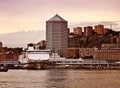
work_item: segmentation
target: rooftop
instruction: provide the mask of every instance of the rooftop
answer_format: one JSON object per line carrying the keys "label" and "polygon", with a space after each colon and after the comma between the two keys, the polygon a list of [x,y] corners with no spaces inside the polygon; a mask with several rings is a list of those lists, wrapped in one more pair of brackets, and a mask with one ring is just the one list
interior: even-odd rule
{"label": "rooftop", "polygon": [[48,21],[67,21],[65,20],[57,14],[56,15],[49,19]]}

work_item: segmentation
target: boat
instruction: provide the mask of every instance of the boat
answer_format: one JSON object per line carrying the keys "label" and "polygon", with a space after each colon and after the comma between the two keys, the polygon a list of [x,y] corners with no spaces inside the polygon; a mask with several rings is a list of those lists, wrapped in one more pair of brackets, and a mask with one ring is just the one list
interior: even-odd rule
{"label": "boat", "polygon": [[48,61],[50,53],[50,50],[44,49],[39,49],[39,47],[34,45],[29,45],[31,46],[28,46],[27,50],[24,52],[23,53],[21,56],[20,54],[19,61],[22,65],[23,68],[30,69],[36,69],[34,70],[39,69],[44,69],[46,65],[46,64]]}
{"label": "boat", "polygon": [[0,67],[0,72],[7,72],[8,70],[8,68],[6,66],[2,65]]}

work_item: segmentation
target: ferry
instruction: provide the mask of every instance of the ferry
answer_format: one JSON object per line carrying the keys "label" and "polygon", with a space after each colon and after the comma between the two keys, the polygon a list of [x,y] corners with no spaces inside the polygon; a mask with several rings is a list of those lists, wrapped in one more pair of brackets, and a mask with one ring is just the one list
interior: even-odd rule
{"label": "ferry", "polygon": [[32,69],[44,69],[46,65],[46,64],[48,61],[50,54],[50,50],[42,49],[44,50],[39,49],[39,47],[35,46],[29,46],[27,50],[26,51],[21,54],[23,55],[20,55],[19,60],[19,61],[22,65],[23,68]]}

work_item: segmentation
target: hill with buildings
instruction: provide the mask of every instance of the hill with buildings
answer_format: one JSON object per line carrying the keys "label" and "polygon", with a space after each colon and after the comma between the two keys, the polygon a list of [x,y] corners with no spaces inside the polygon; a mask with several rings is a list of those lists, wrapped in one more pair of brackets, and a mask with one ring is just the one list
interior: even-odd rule
{"label": "hill with buildings", "polygon": [[[119,32],[115,31],[111,30],[113,29],[108,29],[106,28],[107,31],[106,32],[104,27],[103,27],[99,30],[103,30],[101,29],[105,30],[103,32],[94,30],[93,29],[93,28],[89,26],[85,28],[84,27],[84,32],[82,32],[82,28],[80,27],[74,28],[74,32],[73,33],[69,33],[68,38],[68,47],[74,47],[87,48],[91,48],[95,47],[100,48],[102,44],[118,43],[120,43],[120,41]],[[85,31],[86,30],[88,31]]]}

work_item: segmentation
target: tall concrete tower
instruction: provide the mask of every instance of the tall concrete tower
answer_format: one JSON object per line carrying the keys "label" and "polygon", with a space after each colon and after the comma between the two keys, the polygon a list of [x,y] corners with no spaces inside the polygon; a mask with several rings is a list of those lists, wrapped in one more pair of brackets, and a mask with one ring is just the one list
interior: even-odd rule
{"label": "tall concrete tower", "polygon": [[57,14],[51,18],[47,21],[46,22],[46,48],[51,50],[53,52],[58,53],[61,57],[65,57],[67,53],[67,41],[68,37],[67,39],[68,35],[68,32],[67,21],[62,18],[58,15]]}

